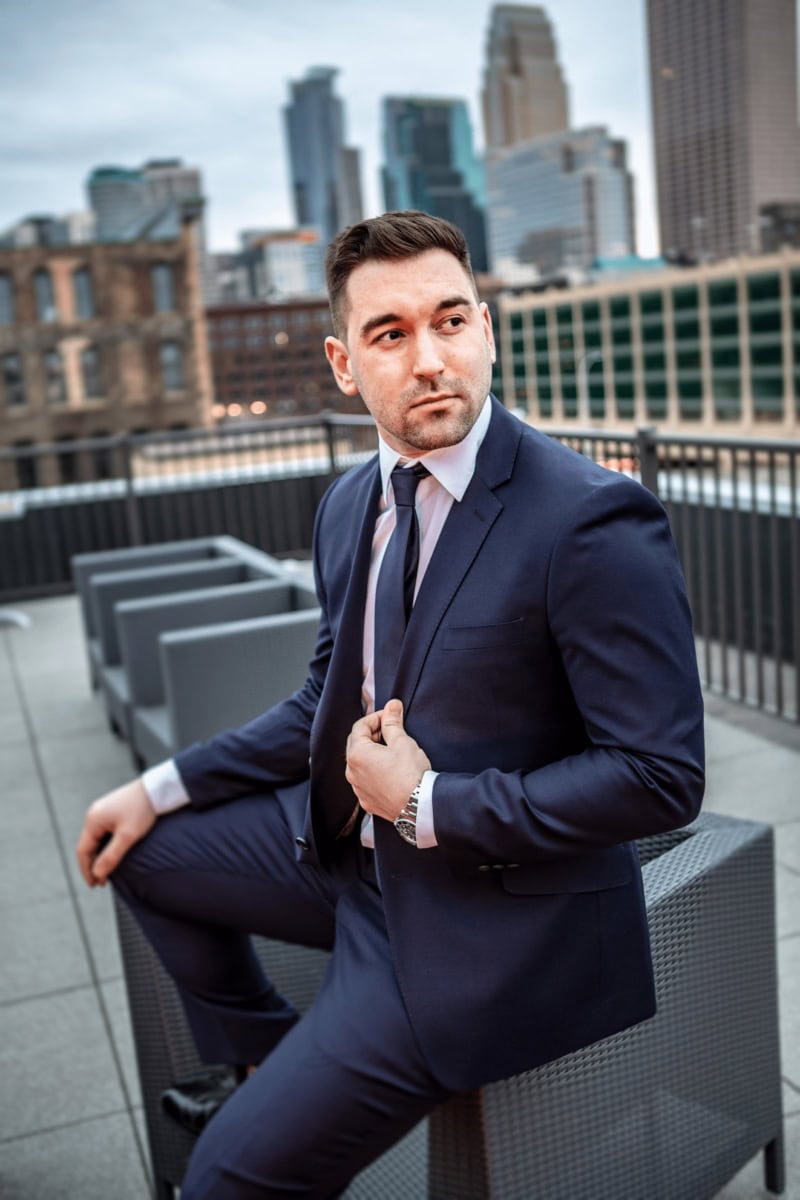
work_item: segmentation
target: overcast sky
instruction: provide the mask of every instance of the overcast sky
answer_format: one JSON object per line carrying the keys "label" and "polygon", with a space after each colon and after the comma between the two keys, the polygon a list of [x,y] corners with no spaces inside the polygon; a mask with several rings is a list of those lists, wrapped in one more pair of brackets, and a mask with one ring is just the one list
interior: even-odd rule
{"label": "overcast sky", "polygon": [[[300,78],[310,65],[332,65],[342,70],[336,85],[346,107],[348,143],[360,147],[367,216],[380,212],[380,99],[388,93],[464,97],[469,103],[477,147],[483,146],[479,99],[491,0],[465,0],[443,4],[411,0],[393,6],[374,0],[99,0],[0,0],[0,230],[31,213],[62,213],[87,207],[84,180],[96,165],[137,166],[150,157],[179,157],[203,170],[211,248],[232,250],[243,227],[292,225],[282,118],[289,80]],[[636,184],[640,253],[656,253],[644,0],[552,0],[544,5],[552,21],[570,98],[572,125],[606,124],[614,135],[627,138]]]}

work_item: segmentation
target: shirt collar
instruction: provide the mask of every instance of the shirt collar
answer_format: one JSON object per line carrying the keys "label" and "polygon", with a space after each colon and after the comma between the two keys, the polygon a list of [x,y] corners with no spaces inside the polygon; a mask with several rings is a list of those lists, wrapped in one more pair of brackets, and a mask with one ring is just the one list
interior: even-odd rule
{"label": "shirt collar", "polygon": [[[464,439],[457,444],[433,450],[413,461],[421,461],[438,482],[457,502],[462,499],[473,476],[477,454],[487,432],[491,416],[491,402],[488,396],[477,419]],[[388,503],[388,492],[391,473],[403,456],[386,443],[379,432],[379,459],[384,503]]]}

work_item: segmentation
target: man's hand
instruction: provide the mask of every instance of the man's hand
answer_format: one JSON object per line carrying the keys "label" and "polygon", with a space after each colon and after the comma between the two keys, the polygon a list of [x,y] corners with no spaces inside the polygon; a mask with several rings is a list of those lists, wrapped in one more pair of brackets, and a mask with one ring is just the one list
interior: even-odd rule
{"label": "man's hand", "polygon": [[[142,781],[137,779],[97,799],[88,809],[76,850],[79,867],[86,882],[90,887],[106,884],[109,876],[130,848],[150,830],[157,818]],[[107,837],[107,842],[100,848]]]}
{"label": "man's hand", "polygon": [[353,789],[363,810],[391,821],[395,820],[405,805],[411,792],[425,771],[431,769],[430,760],[414,739],[405,732],[403,725],[403,708],[400,700],[390,700],[382,711],[368,715],[355,723],[348,739],[346,751],[346,777]]}

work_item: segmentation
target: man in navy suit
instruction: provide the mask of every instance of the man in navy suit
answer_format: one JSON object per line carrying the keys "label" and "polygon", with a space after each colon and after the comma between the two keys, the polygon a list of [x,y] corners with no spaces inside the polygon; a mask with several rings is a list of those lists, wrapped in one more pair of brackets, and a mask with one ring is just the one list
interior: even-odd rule
{"label": "man in navy suit", "polygon": [[[179,986],[202,1058],[258,1067],[212,1120],[199,1140],[182,1190],[183,1200],[338,1195],[350,1178],[450,1093],[541,1064],[650,1016],[655,1007],[636,838],[687,824],[699,810],[703,787],[702,707],[688,607],[665,512],[637,482],[600,468],[520,422],[488,395],[495,344],[487,307],[478,300],[464,239],[450,224],[420,213],[397,213],[359,223],[334,240],[326,266],[334,330],[326,353],[341,391],[361,396],[379,428],[379,456],[336,481],[321,502],[315,527],[314,564],[322,615],[316,651],[303,689],[250,723],[195,747],[91,805],[77,850],[90,885],[113,878]],[[301,1020],[263,977],[248,944],[252,932],[334,950],[319,997]],[[409,622],[387,683],[381,572],[410,503],[415,541]],[[410,502],[400,499],[409,469],[427,467]]]}

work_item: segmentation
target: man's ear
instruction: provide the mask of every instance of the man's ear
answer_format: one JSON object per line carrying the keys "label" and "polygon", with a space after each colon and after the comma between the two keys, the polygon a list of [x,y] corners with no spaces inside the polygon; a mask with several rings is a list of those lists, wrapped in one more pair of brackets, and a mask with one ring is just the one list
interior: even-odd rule
{"label": "man's ear", "polygon": [[481,302],[480,307],[480,311],[484,326],[484,333],[488,344],[490,348],[491,360],[493,364],[496,360],[496,346],[493,331],[491,315],[488,306],[485,302]]}
{"label": "man's ear", "polygon": [[353,378],[351,371],[350,357],[344,342],[333,336],[328,336],[325,340],[325,352],[339,389],[346,395],[351,396],[358,394],[358,388]]}

